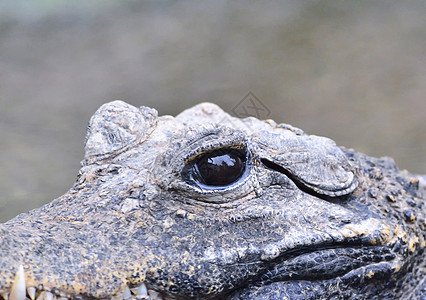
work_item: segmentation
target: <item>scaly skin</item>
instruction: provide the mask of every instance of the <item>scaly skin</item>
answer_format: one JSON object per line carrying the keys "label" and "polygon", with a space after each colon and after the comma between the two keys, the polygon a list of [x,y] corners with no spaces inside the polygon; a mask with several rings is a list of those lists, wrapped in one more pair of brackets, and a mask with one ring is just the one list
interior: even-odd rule
{"label": "scaly skin", "polygon": [[[243,120],[231,117],[213,104],[203,103],[183,112],[175,118],[168,116],[158,117],[155,110],[144,107],[139,109],[120,101],[115,101],[101,107],[91,119],[86,140],[85,157],[76,183],[65,195],[40,208],[18,216],[0,226],[0,296],[14,300],[38,297],[51,300],[53,296],[80,299],[160,298],[171,299],[425,299],[425,208],[421,185],[416,177],[398,170],[390,158],[371,158],[357,152],[338,147],[330,139],[303,134],[301,130],[288,125],[248,118]],[[216,153],[217,149],[232,149],[243,162],[243,171],[233,183],[212,185],[201,180],[192,172],[203,156]],[[23,292],[23,285],[31,289]],[[135,288],[132,295],[127,288]]]}

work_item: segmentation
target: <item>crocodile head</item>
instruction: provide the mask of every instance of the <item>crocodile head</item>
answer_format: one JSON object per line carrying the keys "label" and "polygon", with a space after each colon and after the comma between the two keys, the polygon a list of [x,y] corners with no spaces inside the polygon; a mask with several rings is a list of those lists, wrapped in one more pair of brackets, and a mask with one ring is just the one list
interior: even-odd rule
{"label": "crocodile head", "polygon": [[18,216],[0,226],[0,296],[9,300],[69,298],[76,299],[237,299],[348,299],[355,298],[405,299],[420,297],[425,291],[424,270],[425,226],[423,197],[418,179],[398,170],[390,158],[376,159],[338,147],[330,139],[309,135],[289,125],[249,118],[243,119],[233,118],[213,104],[203,103],[183,112],[175,118],[168,116],[158,117],[156,111],[145,107],[137,108],[120,101],[115,101],[101,107],[90,120],[85,147],[85,157],[76,183],[67,193],[43,207]]}

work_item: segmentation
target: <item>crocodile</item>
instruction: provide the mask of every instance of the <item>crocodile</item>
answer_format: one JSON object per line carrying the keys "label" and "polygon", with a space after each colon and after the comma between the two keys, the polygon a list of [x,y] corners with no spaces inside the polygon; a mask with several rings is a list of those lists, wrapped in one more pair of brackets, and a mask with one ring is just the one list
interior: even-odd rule
{"label": "crocodile", "polygon": [[0,297],[7,300],[126,299],[426,299],[425,268],[425,223],[424,184],[419,177],[399,169],[391,158],[373,158],[352,150],[337,146],[331,139],[308,134],[290,125],[250,117],[242,119],[231,116],[214,104],[202,103],[184,111],[175,117],[158,115],[156,110],[146,107],[138,108],[118,100],[102,105],[90,120],[85,143],[85,153],[76,182],[68,192],[42,207],[20,215],[0,225]]}

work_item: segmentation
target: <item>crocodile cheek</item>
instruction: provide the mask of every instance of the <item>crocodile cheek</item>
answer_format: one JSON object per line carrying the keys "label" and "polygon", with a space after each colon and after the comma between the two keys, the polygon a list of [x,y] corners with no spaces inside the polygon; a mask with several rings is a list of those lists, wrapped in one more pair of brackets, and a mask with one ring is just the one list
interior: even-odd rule
{"label": "crocodile cheek", "polygon": [[[192,215],[179,213],[179,218],[171,218],[167,216],[156,218],[157,224],[164,224],[148,231],[158,238],[150,244],[145,243],[146,251],[154,251],[145,255],[149,269],[147,276],[147,282],[156,289],[175,295],[204,298],[210,295],[220,295],[225,294],[249,282],[256,282],[266,273],[270,272],[271,266],[278,265],[296,253],[318,249],[324,249],[324,253],[317,257],[328,259],[333,248],[351,245],[356,249],[361,244],[369,243],[370,237],[375,237],[384,228],[379,220],[363,219],[352,212],[338,205],[307,195],[297,194],[285,201],[276,199],[276,194],[265,192],[263,196],[270,205],[257,210],[253,208],[256,199],[244,206],[237,208],[245,218],[239,218],[236,212],[230,211],[213,218],[211,213]],[[333,218],[335,225],[325,224],[321,220]],[[352,257],[343,264],[340,272],[345,271],[344,267],[350,265]],[[297,262],[288,261],[289,268],[297,266]],[[330,270],[330,277],[335,276]],[[365,265],[370,261],[364,260]],[[186,228],[193,228],[189,232]]]}

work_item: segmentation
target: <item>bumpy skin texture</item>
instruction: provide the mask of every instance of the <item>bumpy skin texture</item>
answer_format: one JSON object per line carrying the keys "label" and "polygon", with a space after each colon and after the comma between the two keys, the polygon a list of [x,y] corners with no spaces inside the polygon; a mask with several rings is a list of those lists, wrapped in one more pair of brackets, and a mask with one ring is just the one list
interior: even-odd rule
{"label": "bumpy skin texture", "polygon": [[[120,101],[115,101],[102,106],[91,119],[86,140],[85,155],[76,183],[66,194],[46,205],[0,225],[0,293],[10,292],[19,265],[24,267],[26,284],[71,298],[110,298],[124,289],[144,282],[148,288],[169,299],[425,299],[425,209],[422,186],[417,178],[404,171],[399,171],[390,158],[373,158],[337,146],[330,139],[308,135],[288,125],[248,118],[243,120],[231,117],[214,104],[203,103],[183,112],[175,118],[168,116],[158,117],[155,110],[146,107],[136,108]],[[206,186],[188,178],[188,169],[202,154],[230,148],[245,154],[245,170],[237,181],[226,186],[216,187]]]}

